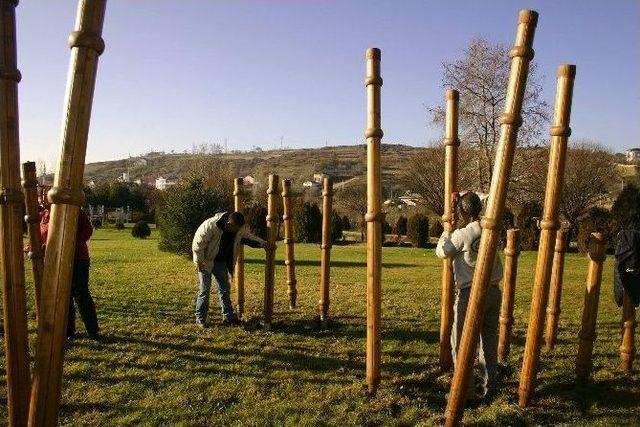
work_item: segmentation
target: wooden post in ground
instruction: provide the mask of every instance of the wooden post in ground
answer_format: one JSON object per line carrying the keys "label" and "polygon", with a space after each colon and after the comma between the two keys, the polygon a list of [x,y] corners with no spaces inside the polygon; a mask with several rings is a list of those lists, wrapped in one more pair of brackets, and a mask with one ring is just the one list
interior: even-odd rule
{"label": "wooden post in ground", "polygon": [[0,0],[0,80],[0,259],[3,302],[5,351],[3,364],[6,370],[7,391],[8,423],[15,426],[25,425],[27,421],[30,389],[30,379],[27,320],[22,228],[22,205],[23,197],[20,188],[20,161],[18,113],[18,83],[22,78],[17,66],[15,9],[18,0]]}
{"label": "wooden post in ground", "polygon": [[559,318],[561,311],[561,299],[564,265],[564,257],[566,248],[567,230],[558,230],[556,234],[555,251],[553,259],[553,265],[551,274],[549,300],[546,312],[547,313],[546,322],[545,347],[546,351],[552,351],[554,347],[557,338]]}
{"label": "wooden post in ground", "polygon": [[322,232],[321,255],[320,295],[319,305],[320,321],[326,324],[330,301],[330,293],[329,289],[330,283],[330,255],[332,244],[331,232],[333,215],[332,203],[333,191],[333,183],[331,178],[325,177],[323,181],[323,187]]}
{"label": "wooden post in ground", "polygon": [[471,376],[484,314],[487,289],[489,285],[499,239],[508,183],[510,179],[518,128],[522,125],[521,110],[524,96],[529,63],[535,54],[532,47],[538,15],[536,11],[523,10],[519,12],[518,27],[514,48],[510,51],[511,61],[511,68],[505,104],[505,112],[501,117],[501,125],[500,140],[485,215],[481,222],[482,232],[479,251],[476,263],[469,302],[459,348],[445,414],[447,427],[458,425],[462,418],[465,398],[468,382]]}
{"label": "wooden post in ground", "polygon": [[581,324],[581,329],[579,333],[579,346],[576,361],[576,382],[579,384],[587,384],[590,373],[592,361],[593,344],[596,338],[596,325],[601,283],[603,264],[605,258],[606,242],[604,234],[600,233],[592,233],[590,237],[588,254],[589,260]]}
{"label": "wooden post in ground", "polygon": [[40,217],[38,209],[38,194],[37,190],[38,182],[36,176],[36,166],[34,162],[27,162],[22,164],[23,178],[22,185],[24,193],[26,211],[25,220],[27,227],[30,248],[28,256],[31,261],[33,275],[36,318],[40,315],[41,284],[43,268],[44,258],[40,233]]}
{"label": "wooden post in ground", "polygon": [[383,133],[381,126],[381,93],[382,79],[380,73],[381,50],[377,48],[371,48],[366,51],[366,73],[365,84],[367,95],[367,127],[365,134],[367,141],[367,212],[364,217],[367,227],[367,326],[366,353],[366,377],[367,387],[369,395],[375,395],[380,381],[380,370],[381,292],[382,220],[381,207],[382,199],[380,153],[381,140]]}
{"label": "wooden post in ground", "polygon": [[545,310],[547,306],[551,273],[553,262],[556,233],[559,227],[558,210],[563,183],[568,139],[571,133],[570,120],[573,86],[575,75],[575,65],[560,65],[557,74],[557,85],[554,118],[551,130],[551,144],[544,205],[540,226],[541,230],[531,306],[519,388],[519,406],[524,407],[529,405],[535,384],[545,318]]}
{"label": "wooden post in ground", "polygon": [[53,186],[48,195],[51,204],[51,212],[41,294],[41,315],[39,321],[34,377],[30,404],[29,427],[57,426],[58,412],[61,390],[64,348],[70,292],[70,288],[79,210],[84,201],[83,186],[83,176],[90,117],[99,55],[104,51],[104,43],[101,37],[106,4],[106,0],[79,0],[75,29],[68,38],[71,49],[70,72],[68,76],[62,135],[58,166]]}
{"label": "wooden post in ground", "polygon": [[297,300],[297,282],[295,272],[295,261],[294,246],[295,242],[294,238],[293,227],[291,220],[291,205],[292,201],[291,186],[291,179],[283,179],[282,184],[283,221],[284,223],[284,242],[286,247],[285,258],[285,262],[287,278],[287,293],[289,301],[289,305],[290,309],[295,309]]}
{"label": "wooden post in ground", "polygon": [[633,370],[633,363],[636,351],[634,338],[636,322],[635,319],[635,307],[633,302],[626,291],[625,291],[623,295],[622,322],[622,333],[620,349],[621,365],[621,369],[625,372],[630,374]]}
{"label": "wooden post in ground", "polygon": [[499,323],[498,358],[499,362],[506,362],[509,353],[514,319],[513,315],[518,263],[518,257],[520,253],[520,229],[509,229],[507,232],[507,242],[504,252],[505,256],[505,260],[503,282],[503,290]]}
{"label": "wooden post in ground", "polygon": [[278,211],[277,207],[278,199],[278,175],[270,174],[268,180],[268,187],[267,194],[268,202],[267,207],[268,213],[266,218],[267,230],[267,240],[269,247],[266,252],[265,269],[264,304],[263,314],[264,318],[264,330],[268,332],[271,328],[274,300],[275,268],[275,264],[276,242],[278,230]]}
{"label": "wooden post in ground", "polygon": [[[445,147],[444,209],[444,213],[442,217],[444,231],[453,232],[453,218],[452,193],[457,191],[457,177],[458,149],[460,142],[458,135],[459,93],[455,90],[446,90],[446,118],[444,143]],[[451,258],[445,258],[443,261],[441,299],[440,331],[439,360],[441,371],[449,371],[453,366],[451,339],[451,334],[453,323],[454,289],[453,267]]]}
{"label": "wooden post in ground", "polygon": [[[243,245],[239,245],[238,252],[234,269],[234,279],[237,296],[237,316],[241,319],[244,313],[245,296],[244,277],[244,249]],[[237,212],[243,213],[244,205],[244,186],[242,178],[234,178],[234,210]]]}

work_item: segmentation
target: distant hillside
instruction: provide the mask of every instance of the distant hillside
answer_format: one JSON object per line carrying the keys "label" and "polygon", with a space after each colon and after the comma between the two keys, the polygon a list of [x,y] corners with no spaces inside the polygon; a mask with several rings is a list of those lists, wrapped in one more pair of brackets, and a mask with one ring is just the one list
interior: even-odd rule
{"label": "distant hillside", "polygon": [[[345,181],[366,174],[366,144],[350,146],[338,146],[309,149],[295,149],[209,155],[227,162],[236,176],[252,175],[263,182],[267,174],[274,173],[293,180],[298,185],[307,180],[311,179],[314,173],[326,173],[337,182]],[[131,180],[155,178],[161,176],[171,179],[178,179],[190,170],[193,160],[204,155],[182,154],[149,153],[148,155],[126,159],[86,164],[84,180],[99,183],[115,180],[125,172],[129,172]],[[418,148],[409,146],[384,144],[382,148],[382,166],[383,180],[387,183],[393,182],[405,163]]]}

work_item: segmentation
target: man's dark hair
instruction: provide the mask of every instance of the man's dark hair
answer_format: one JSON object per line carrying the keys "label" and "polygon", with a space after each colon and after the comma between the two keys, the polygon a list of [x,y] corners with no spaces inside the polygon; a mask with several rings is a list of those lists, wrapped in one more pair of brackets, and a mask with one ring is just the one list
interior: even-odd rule
{"label": "man's dark hair", "polygon": [[229,216],[227,222],[236,226],[239,228],[243,226],[245,223],[245,219],[242,213],[238,212],[233,212],[229,214]]}
{"label": "man's dark hair", "polygon": [[479,217],[480,213],[482,209],[482,203],[478,195],[474,192],[468,192],[461,196],[459,203],[459,208],[465,213],[473,217]]}

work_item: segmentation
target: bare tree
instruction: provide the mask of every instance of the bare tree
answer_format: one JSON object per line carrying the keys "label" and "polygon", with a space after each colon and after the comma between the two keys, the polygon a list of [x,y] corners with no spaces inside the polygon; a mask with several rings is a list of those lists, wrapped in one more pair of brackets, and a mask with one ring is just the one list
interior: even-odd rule
{"label": "bare tree", "polygon": [[608,197],[612,186],[619,181],[611,153],[602,146],[592,142],[579,141],[571,145],[568,149],[562,198],[560,209],[563,216],[570,223],[572,230],[577,225],[578,219],[590,209],[603,203]]}
{"label": "bare tree", "polygon": [[[455,89],[460,93],[459,127],[461,142],[476,151],[478,157],[475,173],[475,188],[488,193],[492,175],[495,156],[500,136],[500,117],[504,109],[509,72],[509,50],[504,44],[492,44],[486,40],[480,38],[472,40],[461,58],[449,63],[444,63],[443,87]],[[542,84],[537,72],[536,63],[531,63],[529,70],[529,75],[522,110],[523,125],[520,129],[518,136],[518,146],[532,146],[544,144],[540,138],[545,123],[549,122],[549,106],[542,98]],[[443,104],[428,109],[434,124],[444,127],[445,112]],[[521,156],[517,160],[527,161],[526,156]]]}

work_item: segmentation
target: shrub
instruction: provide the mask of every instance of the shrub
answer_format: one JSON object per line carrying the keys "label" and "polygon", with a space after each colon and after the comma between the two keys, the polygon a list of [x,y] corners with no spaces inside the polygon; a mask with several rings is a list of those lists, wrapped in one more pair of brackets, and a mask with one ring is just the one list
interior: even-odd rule
{"label": "shrub", "polygon": [[429,236],[439,238],[442,234],[444,230],[444,228],[441,222],[442,221],[438,220],[434,221],[429,230]]}
{"label": "shrub", "polygon": [[429,224],[428,217],[423,214],[417,213],[408,218],[407,225],[407,239],[416,247],[427,248],[429,241]]}
{"label": "shrub", "polygon": [[189,255],[191,251],[192,240],[196,230],[204,220],[211,217],[218,212],[231,210],[231,198],[220,193],[214,188],[205,187],[205,180],[201,177],[192,177],[184,182],[169,188],[162,197],[162,202],[157,208],[157,224],[159,231],[159,250]]}
{"label": "shrub", "polygon": [[243,210],[243,212],[247,226],[251,232],[262,239],[266,239],[266,217],[268,212],[266,207],[263,205],[253,204]]}
{"label": "shrub", "polygon": [[132,228],[131,233],[133,237],[137,238],[144,239],[150,236],[151,234],[151,230],[147,222],[142,220],[136,222]]}
{"label": "shrub", "polygon": [[335,242],[343,240],[343,221],[341,216],[334,212],[333,215],[331,233],[331,242]]}
{"label": "shrub", "polygon": [[400,215],[397,220],[394,227],[393,232],[394,234],[405,235],[407,234],[407,218],[401,215]]}
{"label": "shrub", "polygon": [[537,250],[539,244],[540,232],[537,222],[542,216],[542,207],[538,201],[530,201],[523,204],[517,217],[517,226],[520,230],[521,248],[523,250]]}
{"label": "shrub", "polygon": [[342,218],[342,226],[344,231],[351,231],[352,229],[351,221],[347,215],[344,215]]}
{"label": "shrub", "polygon": [[601,232],[606,234],[608,243],[606,248],[610,249],[613,245],[615,237],[612,227],[612,216],[610,212],[601,208],[593,208],[588,211],[586,215],[580,218],[578,225],[577,243],[578,249],[581,253],[587,253],[589,249],[589,238],[592,232]]}
{"label": "shrub", "polygon": [[91,221],[92,223],[93,228],[101,228],[103,224],[101,219],[95,218]]}
{"label": "shrub", "polygon": [[511,229],[515,227],[515,218],[511,210],[505,207],[503,215],[502,225],[500,235],[500,242],[502,247],[506,247],[507,235],[507,230]]}
{"label": "shrub", "polygon": [[393,232],[394,231],[392,226],[386,221],[384,221],[383,226],[383,234],[392,234]]}
{"label": "shrub", "polygon": [[292,206],[292,224],[294,228],[294,233],[296,242],[307,243],[319,243],[321,240],[322,214],[317,204],[309,202],[305,202],[301,200],[297,200]]}
{"label": "shrub", "polygon": [[612,207],[611,212],[612,217],[616,231],[624,229],[629,229],[640,230],[640,191],[634,184],[630,184],[624,187],[624,188],[615,201]]}
{"label": "shrub", "polygon": [[125,225],[121,220],[117,220],[115,224],[115,228],[118,230],[122,230],[125,229]]}

